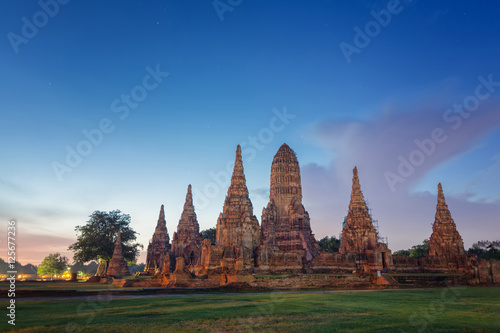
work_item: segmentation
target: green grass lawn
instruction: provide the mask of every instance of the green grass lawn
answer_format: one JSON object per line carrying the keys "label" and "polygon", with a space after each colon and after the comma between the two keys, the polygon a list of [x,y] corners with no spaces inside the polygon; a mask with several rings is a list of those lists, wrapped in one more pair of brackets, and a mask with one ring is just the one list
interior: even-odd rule
{"label": "green grass lawn", "polygon": [[[16,303],[16,329],[26,332],[211,332],[231,332],[235,331],[266,332],[276,331],[285,332],[482,332],[500,332],[500,288],[461,287],[412,290],[397,290],[327,293],[308,293],[286,294],[272,293],[225,295],[225,294],[176,296],[93,301],[84,299],[67,301],[30,301],[18,299]],[[0,332],[12,328],[8,323],[5,315],[0,325]]]}

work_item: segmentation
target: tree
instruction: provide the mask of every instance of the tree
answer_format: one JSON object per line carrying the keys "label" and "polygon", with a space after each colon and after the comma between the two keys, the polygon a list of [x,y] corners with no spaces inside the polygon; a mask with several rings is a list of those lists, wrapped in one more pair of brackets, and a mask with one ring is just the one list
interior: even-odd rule
{"label": "tree", "polygon": [[[19,262],[15,260],[15,265],[17,273],[22,275],[27,274],[37,274],[37,267],[29,263],[27,265],[23,265]],[[10,271],[9,264],[6,262],[1,258],[0,259],[0,272]]]}
{"label": "tree", "polygon": [[77,262],[70,266],[70,272],[73,273],[77,273],[78,275],[85,276],[91,276],[95,275],[96,272],[98,267],[98,263],[95,261],[91,261],[90,263],[86,264],[81,263]]}
{"label": "tree", "polygon": [[405,255],[409,256],[410,254],[410,250],[399,250],[394,252],[393,251],[393,255]]}
{"label": "tree", "polygon": [[334,236],[330,237],[327,236],[323,238],[318,242],[320,246],[322,251],[333,253],[334,252],[338,252],[340,245],[340,240],[338,239]]}
{"label": "tree", "polygon": [[43,262],[39,266],[37,272],[38,275],[42,276],[47,274],[51,276],[51,280],[54,275],[62,275],[68,265],[68,259],[65,257],[60,255],[60,253],[53,253],[44,258]]}
{"label": "tree", "polygon": [[216,243],[216,228],[214,227],[201,231],[202,240],[203,239],[208,239],[210,240],[212,245],[215,245]]}
{"label": "tree", "polygon": [[467,252],[469,254],[473,254],[477,255],[478,259],[487,259],[485,260],[495,259],[500,260],[500,241],[490,241],[480,241],[473,244],[471,248]]}
{"label": "tree", "polygon": [[429,247],[429,240],[427,239],[423,241],[422,244],[413,246],[409,251],[410,251],[409,257],[418,258],[416,259],[423,257],[427,255]]}
{"label": "tree", "polygon": [[409,256],[417,259],[426,256],[428,252],[429,245],[429,241],[430,240],[426,239],[421,244],[413,246],[411,249],[405,250],[400,250],[393,252],[393,255],[407,255]]}
{"label": "tree", "polygon": [[129,226],[130,222],[130,215],[124,214],[119,210],[115,210],[110,212],[99,211],[95,211],[90,215],[86,225],[74,227],[77,234],[77,242],[69,246],[69,250],[74,252],[74,262],[84,263],[93,260],[100,260],[96,275],[105,275],[115,247],[118,231],[120,231],[121,236],[123,256],[128,263],[134,263],[139,253],[139,248],[144,248],[140,243],[134,243],[137,233]]}
{"label": "tree", "polygon": [[141,264],[133,264],[129,266],[129,271],[131,274],[132,275],[136,274],[138,272],[143,272],[145,268],[145,264],[143,263],[139,263]]}

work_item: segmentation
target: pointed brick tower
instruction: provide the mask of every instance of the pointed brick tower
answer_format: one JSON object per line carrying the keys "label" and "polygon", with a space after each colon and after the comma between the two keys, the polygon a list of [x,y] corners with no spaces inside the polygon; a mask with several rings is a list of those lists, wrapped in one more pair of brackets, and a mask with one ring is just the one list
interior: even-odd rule
{"label": "pointed brick tower", "polygon": [[216,240],[216,244],[224,247],[228,249],[225,253],[226,257],[234,249],[237,258],[237,251],[252,252],[260,245],[259,226],[257,219],[253,214],[253,207],[250,200],[245,178],[241,154],[241,148],[238,144],[237,149],[235,163],[230,185],[225,200],[222,213],[220,213],[217,223]]}
{"label": "pointed brick tower", "polygon": [[378,234],[372,223],[372,220],[366,204],[364,200],[359,181],[357,167],[353,168],[353,180],[351,196],[351,200],[349,205],[349,209],[341,236],[341,244],[339,250],[340,254],[351,253],[365,253],[366,250],[372,250],[377,247],[378,239]]}
{"label": "pointed brick tower", "polygon": [[438,198],[435,217],[435,221],[433,225],[433,232],[429,241],[429,250],[428,252],[429,256],[454,258],[452,257],[465,256],[466,254],[464,247],[462,238],[456,228],[456,226],[446,203],[441,183],[438,183]]}
{"label": "pointed brick tower", "polygon": [[162,267],[166,256],[170,250],[170,241],[166,225],[164,210],[164,206],[162,204],[161,207],[159,217],[156,228],[151,241],[148,246],[146,264],[145,268],[145,272],[152,275],[162,271]]}
{"label": "pointed brick tower", "polygon": [[302,204],[302,194],[300,168],[295,152],[286,144],[283,144],[279,149],[275,155],[271,166],[270,189],[270,200],[266,208],[263,208],[261,234],[262,244],[271,248],[277,248],[284,251],[303,251],[302,256],[304,261],[311,261],[319,252],[319,246],[315,239],[311,229],[309,215]]}
{"label": "pointed brick tower", "polygon": [[202,237],[199,231],[199,226],[193,203],[191,186],[189,184],[187,192],[183,211],[177,228],[177,232],[174,232],[172,243],[172,250],[175,259],[180,256],[184,257],[186,265],[196,264],[201,254]]}
{"label": "pointed brick tower", "polygon": [[109,264],[107,271],[107,276],[118,276],[116,275],[126,276],[130,275],[127,264],[123,256],[122,250],[121,237],[120,231],[118,233],[116,243],[112,258]]}

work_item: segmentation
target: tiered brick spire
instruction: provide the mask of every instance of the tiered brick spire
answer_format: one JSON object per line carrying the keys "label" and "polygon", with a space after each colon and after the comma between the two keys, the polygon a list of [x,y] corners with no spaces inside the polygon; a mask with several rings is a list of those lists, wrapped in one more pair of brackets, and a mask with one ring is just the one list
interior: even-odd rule
{"label": "tiered brick spire", "polygon": [[164,205],[161,205],[159,216],[155,230],[151,241],[148,246],[147,256],[146,263],[145,271],[149,274],[155,274],[161,271],[165,257],[170,250],[170,241],[167,229],[166,224],[164,209]]}
{"label": "tiered brick spire", "polygon": [[364,199],[359,180],[357,167],[355,166],[353,170],[353,181],[351,195],[351,200],[349,206],[349,210],[357,208],[363,209],[367,209]]}
{"label": "tiered brick spire", "polygon": [[179,223],[190,224],[191,224],[195,225],[198,229],[199,231],[199,226],[198,224],[196,215],[194,211],[194,208],[192,196],[192,188],[190,184],[189,183],[188,187],[183,211]]}
{"label": "tiered brick spire", "polygon": [[346,218],[346,222],[341,235],[341,244],[339,250],[340,254],[349,253],[363,253],[367,250],[372,250],[377,246],[378,238],[378,234],[372,223],[372,220],[370,215],[362,193],[359,181],[357,166],[353,170],[353,179],[351,196],[351,200],[349,206],[349,210]]}
{"label": "tiered brick spire", "polygon": [[172,243],[172,247],[175,259],[180,256],[184,257],[186,265],[195,264],[201,253],[201,248],[202,238],[199,231],[199,226],[194,208],[192,196],[192,188],[189,184],[187,192],[183,211],[177,228],[177,232],[174,232]]}
{"label": "tiered brick spire", "polygon": [[285,143],[279,148],[272,161],[271,172],[270,199],[274,201],[278,208],[283,212],[287,211],[293,199],[295,199],[300,202],[302,201],[302,194],[300,168],[297,158],[293,150]]}
{"label": "tiered brick spire", "polygon": [[253,250],[258,247],[260,242],[258,221],[253,214],[253,207],[250,200],[245,178],[241,154],[241,148],[238,144],[236,154],[235,163],[230,186],[227,193],[222,213],[220,213],[217,223],[216,243],[225,247],[242,247]]}
{"label": "tiered brick spire", "polygon": [[112,258],[109,264],[107,272],[107,276],[114,276],[118,275],[125,276],[130,275],[127,264],[123,256],[122,250],[121,237],[120,230],[118,233],[115,247]]}
{"label": "tiered brick spire", "polygon": [[270,201],[262,213],[262,220],[261,237],[264,245],[286,251],[297,250],[303,251],[303,259],[309,261],[319,253],[319,247],[312,233],[309,215],[302,204],[302,194],[300,168],[296,155],[293,151],[287,144],[283,144],[279,149],[273,159],[271,168],[270,189]]}
{"label": "tiered brick spire", "polygon": [[465,252],[462,238],[456,228],[456,225],[447,206],[441,183],[438,183],[438,198],[435,217],[435,221],[433,225],[433,232],[429,241],[429,256],[452,257],[461,256],[465,255]]}

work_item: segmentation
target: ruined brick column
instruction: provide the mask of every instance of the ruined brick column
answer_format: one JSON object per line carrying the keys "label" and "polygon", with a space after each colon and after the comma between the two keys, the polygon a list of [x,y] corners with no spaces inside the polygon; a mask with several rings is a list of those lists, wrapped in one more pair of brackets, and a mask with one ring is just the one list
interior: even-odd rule
{"label": "ruined brick column", "polygon": [[429,248],[428,255],[431,256],[453,258],[459,256],[465,256],[466,254],[464,247],[462,238],[456,228],[456,225],[453,219],[446,203],[441,183],[438,183],[438,198],[435,217],[435,221],[433,225],[433,231],[429,241]]}
{"label": "ruined brick column", "polygon": [[236,154],[235,163],[230,185],[225,200],[222,213],[220,213],[217,223],[216,240],[216,244],[222,246],[227,249],[224,256],[230,256],[237,258],[243,255],[241,251],[245,252],[245,258],[251,257],[253,251],[260,245],[259,226],[257,219],[253,214],[253,207],[250,200],[245,178],[241,154],[241,148],[238,144]]}
{"label": "ruined brick column", "polygon": [[169,254],[170,248],[170,241],[166,225],[164,210],[164,206],[162,204],[161,207],[159,217],[155,231],[150,242],[148,246],[146,263],[145,270],[148,274],[153,275],[162,271],[163,264],[165,260],[165,256]]}
{"label": "ruined brick column", "polygon": [[300,168],[296,155],[293,151],[287,144],[283,144],[279,149],[275,155],[271,166],[270,189],[270,200],[266,208],[263,209],[262,218],[261,234],[262,244],[270,248],[275,248],[285,251],[302,251],[302,256],[304,261],[311,261],[319,252],[319,246],[313,235],[311,228],[309,215],[302,204],[302,194]]}
{"label": "ruined brick column", "polygon": [[130,275],[127,264],[123,256],[122,250],[121,237],[120,231],[118,233],[116,243],[112,258],[109,264],[107,271],[107,276],[115,276],[119,275],[124,276]]}
{"label": "ruined brick column", "polygon": [[201,253],[202,238],[199,230],[199,226],[193,203],[191,185],[189,185],[187,192],[183,211],[177,227],[177,232],[174,232],[172,243],[172,249],[174,258],[180,257],[184,257],[185,262],[188,266],[197,263]]}
{"label": "ruined brick column", "polygon": [[345,225],[342,231],[341,238],[341,242],[339,250],[340,254],[353,253],[363,253],[367,250],[372,250],[377,247],[378,239],[378,234],[372,223],[372,220],[370,215],[362,193],[359,181],[357,167],[353,168],[353,174],[351,199]]}

